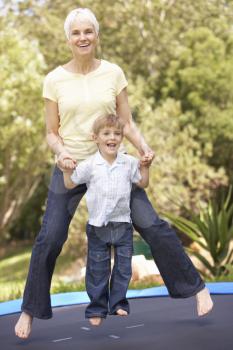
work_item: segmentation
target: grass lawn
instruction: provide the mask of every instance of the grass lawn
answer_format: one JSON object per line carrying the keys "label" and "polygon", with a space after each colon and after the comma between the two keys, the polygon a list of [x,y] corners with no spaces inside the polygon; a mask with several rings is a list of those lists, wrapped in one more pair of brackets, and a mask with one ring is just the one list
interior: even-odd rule
{"label": "grass lawn", "polygon": [[[7,249],[7,254],[3,255],[0,261],[0,302],[21,298],[23,292],[25,281],[27,275],[31,252],[31,245],[26,246],[16,247]],[[67,252],[60,255],[57,261],[56,268],[53,277],[51,293],[56,293],[76,291],[81,291],[85,290],[85,284],[82,282],[70,282],[70,283],[61,281],[60,276],[67,274],[67,270],[72,263],[76,261],[76,258]],[[131,282],[129,289],[140,289],[147,288],[159,285],[152,276],[141,281]],[[205,280],[208,282],[223,281],[233,281],[233,273],[230,275],[216,279]]]}
{"label": "grass lawn", "polygon": [[[28,270],[32,247],[30,246],[22,247],[16,247],[13,249],[10,248],[6,255],[0,259],[0,302],[14,299],[21,298],[23,291]],[[64,274],[69,265],[76,259],[68,253],[60,255],[57,261],[56,267],[53,278],[52,287],[52,293],[58,293],[62,289],[67,289],[66,284],[59,281],[59,276]]]}

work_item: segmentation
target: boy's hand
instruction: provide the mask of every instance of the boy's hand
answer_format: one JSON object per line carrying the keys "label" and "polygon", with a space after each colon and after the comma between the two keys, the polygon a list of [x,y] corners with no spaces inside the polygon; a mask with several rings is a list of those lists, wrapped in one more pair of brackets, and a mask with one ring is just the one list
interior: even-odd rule
{"label": "boy's hand", "polygon": [[65,169],[61,171],[68,173],[72,173],[74,169],[74,163],[72,159],[69,159],[67,158],[63,160],[63,169]]}

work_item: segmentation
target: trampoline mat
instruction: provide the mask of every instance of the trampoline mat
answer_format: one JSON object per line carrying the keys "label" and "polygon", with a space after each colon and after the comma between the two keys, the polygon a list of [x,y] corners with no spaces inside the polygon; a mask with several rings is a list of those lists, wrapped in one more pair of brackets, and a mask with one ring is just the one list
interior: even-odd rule
{"label": "trampoline mat", "polygon": [[181,299],[173,299],[166,297],[131,299],[130,304],[131,312],[128,317],[110,316],[104,321],[100,327],[91,327],[89,323],[84,317],[85,305],[77,305],[66,307],[54,308],[54,318],[48,320],[42,320],[34,319],[32,334],[28,340],[21,340],[14,336],[14,325],[20,314],[16,314],[0,317],[0,343],[3,350],[23,349],[36,350],[51,350],[55,349],[76,350],[143,350],[143,348],[161,350],[176,350],[180,349],[191,350],[233,350],[233,295],[212,295],[215,304],[213,311],[207,316],[198,318],[196,314],[196,307],[195,298]]}

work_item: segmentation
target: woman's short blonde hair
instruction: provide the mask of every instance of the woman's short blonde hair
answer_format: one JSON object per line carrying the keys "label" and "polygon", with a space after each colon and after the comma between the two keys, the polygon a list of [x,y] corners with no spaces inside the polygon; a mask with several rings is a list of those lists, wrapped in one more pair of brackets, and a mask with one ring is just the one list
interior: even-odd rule
{"label": "woman's short blonde hair", "polygon": [[98,35],[99,31],[99,24],[94,14],[90,9],[86,8],[78,8],[73,10],[67,15],[67,16],[64,23],[64,29],[66,36],[69,41],[70,37],[70,33],[71,27],[73,23],[77,16],[83,16],[81,17],[87,20],[92,24],[97,35]]}
{"label": "woman's short blonde hair", "polygon": [[123,136],[123,130],[124,126],[122,122],[120,120],[118,116],[111,114],[103,116],[97,118],[94,122],[92,128],[93,133],[96,135],[98,135],[101,129],[105,128],[106,127],[113,127],[120,130],[119,131],[122,133]]}

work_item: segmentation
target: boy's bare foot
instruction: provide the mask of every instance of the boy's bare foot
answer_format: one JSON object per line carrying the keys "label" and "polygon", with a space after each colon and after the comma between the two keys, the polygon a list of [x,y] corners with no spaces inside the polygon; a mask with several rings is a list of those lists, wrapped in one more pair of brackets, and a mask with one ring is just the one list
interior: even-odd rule
{"label": "boy's bare foot", "polygon": [[198,293],[197,293],[196,297],[197,303],[197,310],[198,316],[202,316],[206,315],[212,310],[213,306],[213,302],[210,295],[209,291],[205,286],[205,288]]}
{"label": "boy's bare foot", "polygon": [[117,315],[122,316],[127,316],[128,315],[127,311],[126,311],[122,309],[118,309],[116,312]]}
{"label": "boy's bare foot", "polygon": [[90,322],[92,326],[99,326],[101,324],[102,320],[102,318],[100,317],[91,317],[93,318],[89,318],[89,322]]}
{"label": "boy's bare foot", "polygon": [[28,338],[31,332],[33,317],[28,314],[24,312],[22,312],[18,321],[16,324],[15,329],[15,333],[19,338],[26,339]]}

